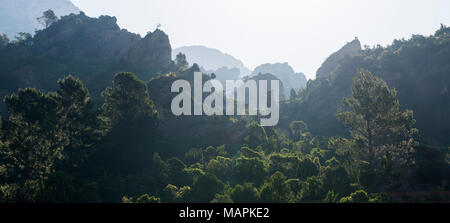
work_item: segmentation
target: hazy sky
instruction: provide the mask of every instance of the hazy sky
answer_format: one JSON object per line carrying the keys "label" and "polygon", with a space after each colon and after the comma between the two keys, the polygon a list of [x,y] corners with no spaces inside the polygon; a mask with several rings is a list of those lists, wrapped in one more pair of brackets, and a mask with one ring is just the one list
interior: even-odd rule
{"label": "hazy sky", "polygon": [[431,35],[439,28],[440,23],[450,25],[450,1],[446,0],[313,0],[306,1],[292,0],[105,0],[73,0],[71,1],[89,16],[109,15],[116,16],[121,27],[142,35],[149,31],[153,31],[158,23],[162,25],[161,29],[168,34],[173,48],[191,45],[202,45],[218,49],[243,61],[250,70],[263,63],[288,62],[298,72],[304,72],[308,78],[314,78],[316,70],[329,55],[357,36],[363,45],[391,44],[393,39],[408,38],[413,34]]}

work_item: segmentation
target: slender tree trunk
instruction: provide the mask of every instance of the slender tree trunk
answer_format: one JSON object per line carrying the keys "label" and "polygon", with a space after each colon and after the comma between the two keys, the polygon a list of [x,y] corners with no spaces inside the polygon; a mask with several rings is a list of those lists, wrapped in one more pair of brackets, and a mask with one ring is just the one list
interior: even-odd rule
{"label": "slender tree trunk", "polygon": [[369,120],[367,123],[368,140],[369,157],[369,162],[371,167],[375,166],[374,165],[374,158],[373,141],[373,136],[371,127],[370,122]]}

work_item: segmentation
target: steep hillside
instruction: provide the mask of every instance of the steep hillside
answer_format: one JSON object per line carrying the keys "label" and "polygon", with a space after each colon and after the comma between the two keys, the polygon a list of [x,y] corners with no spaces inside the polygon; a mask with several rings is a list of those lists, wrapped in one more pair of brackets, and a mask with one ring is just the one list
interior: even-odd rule
{"label": "steep hillside", "polygon": [[339,50],[328,57],[318,70],[317,69],[316,76],[317,78],[326,77],[330,75],[347,57],[352,57],[357,55],[361,50],[361,46],[360,42],[356,37],[354,40],[348,43]]}
{"label": "steep hillside", "polygon": [[306,90],[301,93],[294,116],[298,120],[303,120],[308,123],[311,131],[317,134],[328,135],[342,135],[347,132],[335,116],[337,111],[343,109],[342,98],[350,95],[352,81],[357,69],[362,68],[367,69],[387,82],[389,86],[396,88],[401,107],[413,110],[414,116],[417,121],[416,125],[419,130],[419,140],[426,143],[446,148],[450,143],[449,137],[450,133],[450,93],[449,89],[450,83],[450,67],[448,61],[450,61],[450,28],[443,26],[432,36],[413,35],[410,40],[395,40],[392,45],[385,47],[379,46],[363,50],[357,55],[352,57],[348,56],[337,65],[331,76],[319,78],[309,82]]}
{"label": "steep hillside", "polygon": [[95,99],[100,100],[100,93],[110,84],[114,74],[120,71],[126,71],[135,72],[137,76],[143,80],[147,81],[159,74],[169,72],[175,69],[171,56],[171,48],[168,37],[163,31],[157,30],[150,32],[143,38],[119,27],[115,17],[103,16],[96,18],[91,18],[82,13],[62,17],[59,21],[42,31],[38,31],[34,37],[27,37],[22,41],[10,44],[0,50],[0,97],[24,87],[33,87],[47,91],[54,90],[56,81],[60,78],[70,74],[80,78],[86,85]]}

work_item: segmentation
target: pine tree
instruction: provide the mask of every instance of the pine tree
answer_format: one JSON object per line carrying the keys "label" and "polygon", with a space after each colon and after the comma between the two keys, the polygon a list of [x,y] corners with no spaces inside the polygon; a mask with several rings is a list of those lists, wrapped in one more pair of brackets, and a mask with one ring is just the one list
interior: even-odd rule
{"label": "pine tree", "polygon": [[337,116],[339,120],[351,128],[352,136],[363,143],[365,149],[367,149],[369,163],[373,165],[381,149],[389,145],[398,146],[403,142],[411,139],[412,135],[416,134],[418,129],[412,128],[415,122],[412,110],[401,111],[395,89],[391,90],[383,80],[373,75],[369,72],[364,70],[359,70],[356,76],[353,80],[352,96],[343,100],[345,106],[350,109],[347,111],[339,112]]}

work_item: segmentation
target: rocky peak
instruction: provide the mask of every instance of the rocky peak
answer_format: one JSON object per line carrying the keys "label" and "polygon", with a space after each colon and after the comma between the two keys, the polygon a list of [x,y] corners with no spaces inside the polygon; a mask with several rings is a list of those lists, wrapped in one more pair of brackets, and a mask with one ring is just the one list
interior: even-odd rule
{"label": "rocky peak", "polygon": [[357,37],[354,40],[350,42],[345,45],[339,50],[328,57],[318,70],[317,69],[316,76],[317,78],[326,77],[330,75],[346,57],[352,57],[358,55],[362,48],[361,49],[361,44]]}
{"label": "rocky peak", "polygon": [[171,52],[171,46],[169,40],[168,35],[159,29],[157,29],[153,32],[150,32],[143,38],[137,42],[132,46],[130,48],[123,58],[130,65],[140,70],[155,70],[155,68],[162,70],[167,69],[172,65]]}

